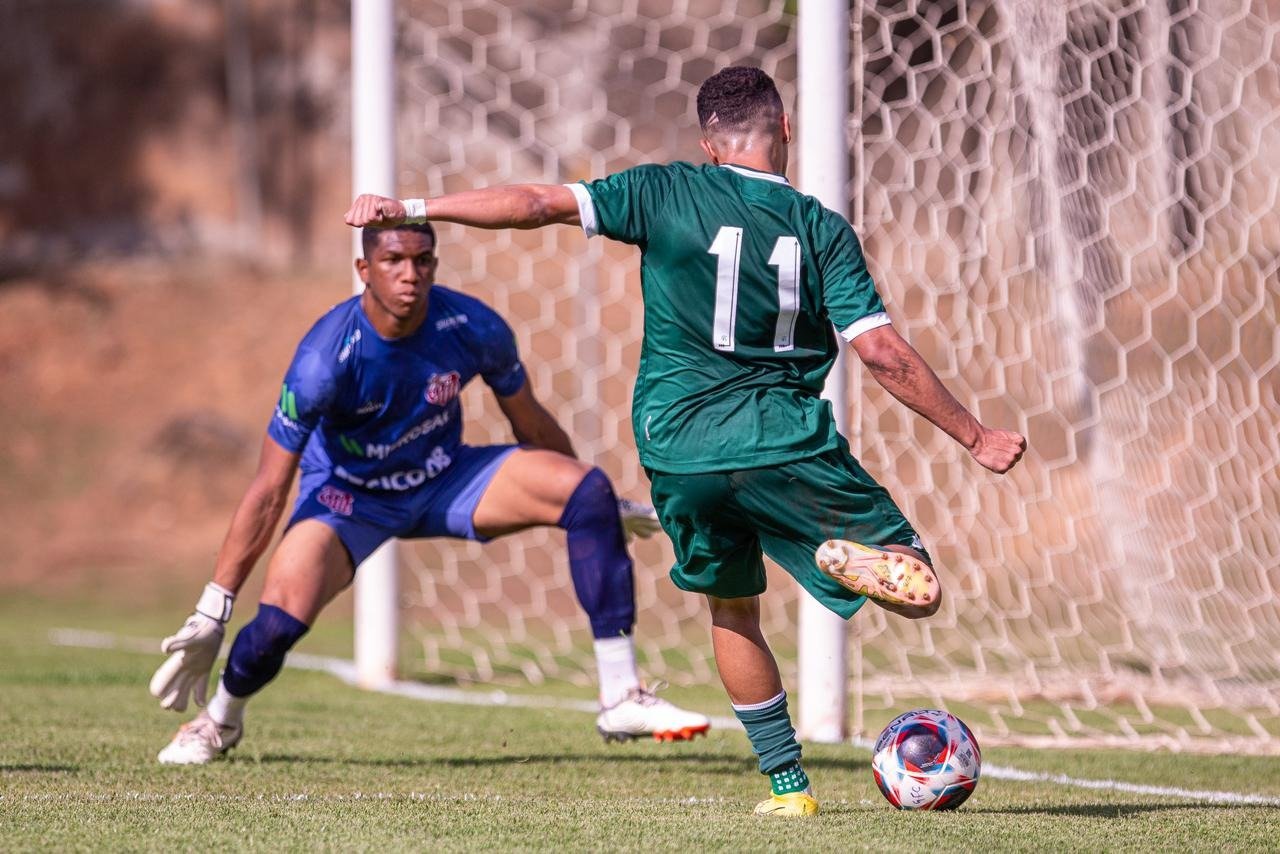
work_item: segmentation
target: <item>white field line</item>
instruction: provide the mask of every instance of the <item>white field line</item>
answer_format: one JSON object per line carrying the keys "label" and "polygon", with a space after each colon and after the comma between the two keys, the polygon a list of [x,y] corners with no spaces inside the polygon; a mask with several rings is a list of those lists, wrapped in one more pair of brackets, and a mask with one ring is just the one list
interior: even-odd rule
{"label": "white field line", "polygon": [[[1068,787],[1226,804],[1280,806],[1280,797],[1129,783],[1124,781],[1076,778],[1069,775],[1027,771],[984,762],[981,771],[982,776],[997,779],[1043,783]],[[598,704],[594,701],[508,693],[502,690],[476,691],[401,681],[395,681],[370,689],[380,693],[429,702],[482,706],[505,706],[517,708],[549,708],[594,713],[598,713]],[[158,641],[118,636],[110,633],[72,629],[51,629],[48,640],[55,646],[119,650],[160,656]],[[353,661],[332,657],[293,652],[287,657],[286,666],[295,669],[324,672],[353,687],[360,687]],[[742,731],[742,726],[735,717],[711,716],[711,722],[717,728]],[[853,746],[869,750],[874,746],[870,739],[858,738],[850,741]]]}
{"label": "white field line", "polygon": [[[65,793],[61,792],[12,794],[0,793],[0,801],[78,805],[86,803],[213,803],[226,804],[253,803],[295,803],[304,802],[324,804],[366,801],[459,803],[474,802],[497,803],[504,802],[524,804],[541,802],[541,796],[535,793],[524,795],[508,795],[485,793],[410,792],[406,793],[366,792],[357,790],[349,793],[306,793],[248,794],[244,795],[208,792],[164,793],[131,791],[119,792]],[[625,800],[639,804],[665,803],[690,806],[732,803],[722,797],[687,797],[671,796],[645,797],[633,796]],[[833,801],[843,805],[849,801]]]}

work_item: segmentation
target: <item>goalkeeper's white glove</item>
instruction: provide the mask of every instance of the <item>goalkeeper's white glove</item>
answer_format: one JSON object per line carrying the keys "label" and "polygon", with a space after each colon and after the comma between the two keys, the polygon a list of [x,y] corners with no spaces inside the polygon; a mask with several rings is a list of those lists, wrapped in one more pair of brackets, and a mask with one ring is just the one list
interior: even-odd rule
{"label": "goalkeeper's white glove", "polygon": [[170,656],[157,670],[150,681],[149,689],[151,694],[160,699],[161,707],[179,712],[186,711],[189,695],[193,694],[197,706],[204,706],[207,701],[209,676],[220,649],[225,632],[225,624],[230,618],[235,595],[211,581],[205,588],[197,604],[195,611],[175,634],[164,639],[160,650]]}
{"label": "goalkeeper's white glove", "polygon": [[654,507],[649,505],[621,498],[617,501],[619,513],[628,542],[638,537],[646,539],[652,536],[662,528]]}

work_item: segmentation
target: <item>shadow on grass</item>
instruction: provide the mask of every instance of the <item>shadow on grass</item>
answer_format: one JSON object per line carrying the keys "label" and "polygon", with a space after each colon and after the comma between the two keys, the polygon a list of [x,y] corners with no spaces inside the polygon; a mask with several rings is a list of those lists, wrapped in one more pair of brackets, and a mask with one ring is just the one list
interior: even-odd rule
{"label": "shadow on grass", "polygon": [[961,807],[957,812],[987,815],[1033,815],[1085,817],[1107,819],[1125,819],[1144,814],[1184,810],[1274,810],[1276,807],[1260,804],[1218,803],[1185,800],[1160,803],[1132,804],[1085,804],[1042,806],[1024,806],[995,809]]}
{"label": "shadow on grass", "polygon": [[80,770],[79,766],[59,764],[25,763],[17,764],[0,764],[0,773],[52,773],[75,772]]}
{"label": "shadow on grass", "polygon": [[[397,768],[434,767],[469,768],[476,767],[530,765],[560,765],[591,762],[602,763],[635,763],[691,766],[700,771],[736,775],[756,770],[755,763],[749,757],[737,758],[703,752],[672,752],[593,754],[556,753],[548,754],[516,754],[472,757],[414,758],[336,757],[332,756],[268,753],[247,761],[268,764],[296,764],[305,765],[325,764]],[[867,760],[823,757],[804,759],[805,769],[833,769],[846,772],[863,772],[869,768]]]}

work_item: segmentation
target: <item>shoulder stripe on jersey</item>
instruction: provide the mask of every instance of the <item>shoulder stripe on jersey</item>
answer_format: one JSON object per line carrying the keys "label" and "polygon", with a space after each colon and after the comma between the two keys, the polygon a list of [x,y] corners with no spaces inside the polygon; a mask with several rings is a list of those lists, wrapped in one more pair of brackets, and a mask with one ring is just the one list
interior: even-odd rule
{"label": "shoulder stripe on jersey", "polygon": [[595,236],[598,232],[598,223],[593,200],[587,188],[582,183],[570,183],[563,185],[571,191],[574,196],[578,206],[582,229],[588,238]]}
{"label": "shoulder stripe on jersey", "polygon": [[872,329],[892,324],[888,312],[876,312],[859,319],[839,332],[846,341],[851,341],[859,335]]}
{"label": "shoulder stripe on jersey", "polygon": [[761,172],[736,166],[732,164],[721,164],[721,168],[727,169],[744,177],[755,178],[785,185],[790,186],[790,183],[785,176]]}

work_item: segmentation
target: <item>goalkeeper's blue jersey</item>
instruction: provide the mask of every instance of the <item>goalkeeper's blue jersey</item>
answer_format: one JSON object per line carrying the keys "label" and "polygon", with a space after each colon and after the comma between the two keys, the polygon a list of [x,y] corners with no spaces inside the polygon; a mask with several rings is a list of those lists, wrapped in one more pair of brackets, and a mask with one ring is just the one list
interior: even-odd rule
{"label": "goalkeeper's blue jersey", "polygon": [[365,315],[357,296],[335,306],[317,322],[301,341],[285,378],[268,433],[283,449],[302,454],[303,487],[332,475],[359,491],[387,493],[416,490],[449,468],[461,445],[462,426],[461,389],[477,375],[499,396],[517,393],[527,381],[511,328],[496,312],[474,298],[437,285],[431,287],[426,321],[414,334],[398,339],[382,339]]}

